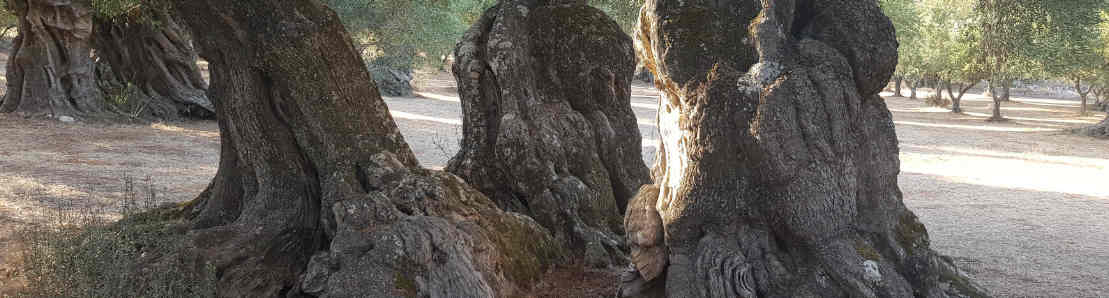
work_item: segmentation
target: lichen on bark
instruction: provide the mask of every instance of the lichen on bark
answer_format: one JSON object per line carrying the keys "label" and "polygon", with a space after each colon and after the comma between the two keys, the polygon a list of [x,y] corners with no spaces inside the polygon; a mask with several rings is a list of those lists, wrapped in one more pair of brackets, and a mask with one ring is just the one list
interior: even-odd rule
{"label": "lichen on bark", "polygon": [[624,263],[621,217],[624,205],[640,186],[650,182],[649,173],[641,157],[641,141],[637,121],[630,105],[630,81],[636,64],[630,38],[604,13],[579,1],[526,1],[506,0],[489,9],[465,35],[455,51],[454,73],[458,81],[463,113],[463,148],[451,159],[447,170],[460,176],[494,200],[501,208],[530,216],[552,233],[559,244],[576,257],[598,266]]}
{"label": "lichen on bark", "polygon": [[[889,111],[877,94],[892,74],[898,56],[892,25],[873,1],[859,0],[815,1],[770,0],[721,2],[703,1],[649,0],[642,11],[638,33],[642,58],[648,61],[662,92],[659,111],[660,151],[655,168],[657,195],[641,194],[630,204],[625,227],[629,235],[663,234],[662,239],[637,241],[632,245],[633,267],[623,280],[623,296],[714,297],[937,297],[986,295],[983,291],[958,272],[952,263],[929,248],[926,229],[904,205],[896,182],[899,169],[897,140]],[[662,274],[643,272],[659,263],[666,266]],[[661,223],[649,220],[653,211]]]}

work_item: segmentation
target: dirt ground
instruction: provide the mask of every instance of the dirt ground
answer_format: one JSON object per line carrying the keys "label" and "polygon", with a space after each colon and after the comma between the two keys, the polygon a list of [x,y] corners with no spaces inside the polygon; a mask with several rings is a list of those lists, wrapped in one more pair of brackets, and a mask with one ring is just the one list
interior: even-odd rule
{"label": "dirt ground", "polygon": [[[1109,297],[1109,202],[1109,141],[1068,135],[1061,130],[1097,123],[1105,114],[1077,117],[1077,102],[1017,97],[1004,105],[1003,112],[1012,121],[987,124],[989,100],[974,93],[964,100],[965,114],[954,114],[945,109],[926,106],[923,101],[887,96],[901,144],[902,174],[899,181],[906,203],[929,228],[933,248],[956,259],[962,269],[999,297]],[[131,176],[141,190],[153,189],[160,201],[182,201],[195,197],[214,175],[218,161],[219,139],[216,123],[208,121],[158,124],[70,124],[0,114],[0,296],[18,286],[18,230],[44,222],[59,210],[95,210],[106,218],[117,218],[124,179]],[[407,141],[425,167],[442,168],[458,148],[461,120],[458,99],[448,75],[422,81],[419,97],[385,98]],[[616,282],[612,275],[605,272],[575,273],[582,271],[570,267],[555,269],[534,295],[554,298],[550,291],[569,288],[576,296],[593,297],[612,290],[596,288]],[[644,162],[652,163],[657,138],[655,89],[639,84],[633,90],[632,104],[644,134]]]}

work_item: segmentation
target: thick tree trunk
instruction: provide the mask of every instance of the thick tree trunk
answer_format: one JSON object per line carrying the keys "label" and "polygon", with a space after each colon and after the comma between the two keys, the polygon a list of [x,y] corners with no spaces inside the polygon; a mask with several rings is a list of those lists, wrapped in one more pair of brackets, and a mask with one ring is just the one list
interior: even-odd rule
{"label": "thick tree trunk", "polygon": [[627,202],[643,184],[650,183],[650,174],[642,159],[639,128],[630,104],[630,84],[636,61],[631,39],[603,12],[583,4],[506,0],[487,11],[458,44],[454,74],[459,83],[463,114],[463,138],[460,151],[451,159],[447,170],[460,176],[497,202],[503,209],[529,215],[550,231],[560,243],[590,264],[600,266],[625,262],[623,251],[622,215]]}
{"label": "thick tree trunk", "polygon": [[98,82],[106,93],[133,97],[124,102],[116,102],[123,112],[150,119],[176,119],[183,116],[198,118],[214,117],[214,108],[205,94],[207,87],[196,63],[197,55],[191,43],[191,38],[185,29],[167,11],[158,9],[143,9],[143,20],[114,20],[95,18],[94,22],[96,26],[94,44],[99,61]]}
{"label": "thick tree trunk", "polygon": [[167,258],[191,260],[216,267],[220,297],[299,297],[303,296],[368,297],[403,296],[465,297],[516,296],[558,259],[552,240],[532,219],[500,211],[492,201],[451,174],[420,169],[414,156],[395,125],[370,76],[337,16],[317,1],[300,0],[268,1],[179,0],[172,3],[194,34],[200,55],[210,63],[211,81],[208,97],[214,99],[223,144],[219,171],[210,186],[192,205],[193,230],[188,234],[192,239],[185,251]]}
{"label": "thick tree trunk", "polygon": [[641,191],[629,205],[625,223],[636,270],[624,279],[623,295],[632,297],[644,288],[673,297],[939,297],[983,294],[945,258],[930,249],[926,229],[904,205],[896,182],[899,169],[897,141],[891,115],[878,94],[898,63],[893,27],[874,1],[761,1],[766,7],[747,1],[695,2],[675,0],[648,0],[640,24],[648,59],[663,87],[659,110],[660,143],[657,184]]}
{"label": "thick tree trunk", "polygon": [[0,106],[0,112],[18,112],[30,115],[49,115],[53,117],[94,117],[105,111],[103,96],[96,85],[90,45],[93,28],[89,1],[10,0],[9,6],[15,13],[19,22],[19,34],[13,42],[7,69],[7,91]]}

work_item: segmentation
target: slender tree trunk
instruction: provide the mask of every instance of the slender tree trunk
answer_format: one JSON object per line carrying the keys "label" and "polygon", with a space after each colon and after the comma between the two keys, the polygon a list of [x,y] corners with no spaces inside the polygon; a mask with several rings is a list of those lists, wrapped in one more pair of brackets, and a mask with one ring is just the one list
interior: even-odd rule
{"label": "slender tree trunk", "polygon": [[214,100],[222,141],[220,168],[208,189],[190,204],[193,227],[184,251],[166,256],[163,261],[182,259],[216,267],[218,294],[224,297],[301,297],[305,296],[364,297],[408,296],[503,297],[519,296],[552,263],[560,260],[550,236],[532,220],[500,211],[493,202],[454,175],[419,168],[416,158],[402,137],[337,15],[317,1],[299,0],[269,1],[177,0],[173,6],[193,32],[201,56],[209,62],[212,76],[208,96]]}
{"label": "slender tree trunk", "polygon": [[19,34],[13,42],[7,69],[7,91],[0,106],[0,112],[18,112],[30,115],[49,115],[53,117],[95,117],[105,111],[103,97],[96,85],[90,46],[93,28],[89,1],[9,0],[9,6],[18,18]]}
{"label": "slender tree trunk", "polygon": [[917,99],[917,87],[919,83],[919,81],[912,81],[910,85],[910,98],[913,99]]}
{"label": "slender tree trunk", "polygon": [[894,90],[896,98],[897,97],[901,97],[902,95],[901,90],[901,86],[904,80],[902,76],[899,76],[895,77],[895,85]]}
{"label": "slender tree trunk", "polygon": [[1081,103],[1080,116],[1088,116],[1088,110],[1087,106],[1088,96],[1094,86],[1089,87],[1084,91],[1081,86],[1081,82],[1082,82],[1081,78],[1074,78],[1076,92],[1080,95]]}
{"label": "slender tree trunk", "polygon": [[1095,104],[1094,102],[1095,107],[1101,108],[1102,107],[1104,103],[1102,98],[1105,90],[1105,87],[1101,87],[1091,86],[1091,92],[1094,96]]}
{"label": "slender tree trunk", "polygon": [[458,45],[455,72],[462,101],[464,135],[459,152],[451,160],[446,170],[460,176],[490,197],[503,209],[529,215],[550,231],[568,251],[596,266],[625,263],[622,226],[624,206],[641,186],[650,182],[650,174],[641,156],[642,144],[636,117],[630,105],[630,84],[636,61],[631,39],[602,11],[583,4],[564,5],[556,1],[547,5],[521,0],[505,0],[485,14]]}
{"label": "slender tree trunk", "polygon": [[143,118],[166,119],[176,119],[182,116],[195,117],[214,117],[214,107],[205,94],[207,87],[196,63],[198,58],[186,29],[165,10],[145,8],[139,20],[118,19],[114,20],[95,18],[94,22],[96,26],[94,44],[101,64],[97,79],[100,86],[110,94],[125,93],[133,89],[127,102],[116,103],[129,113],[136,113]]}
{"label": "slender tree trunk", "polygon": [[658,76],[662,88],[659,112],[660,145],[656,184],[641,191],[629,205],[625,223],[635,266],[623,280],[623,296],[654,295],[673,297],[915,297],[976,296],[985,294],[930,247],[926,229],[904,205],[897,185],[898,151],[891,115],[879,95],[897,64],[897,46],[893,28],[874,1],[762,1],[762,5],[747,1],[694,2],[677,0],[648,0],[641,14],[642,55]]}
{"label": "slender tree trunk", "polygon": [[1005,79],[1002,83],[1002,95],[999,100],[1006,102],[1010,101],[1010,91],[1012,83],[1012,79]]}
{"label": "slender tree trunk", "polygon": [[[962,113],[961,104],[962,91],[961,84],[957,84],[953,87],[952,83],[950,81],[946,81],[945,83],[948,94],[952,101],[952,109],[951,109],[953,113]],[[953,93],[954,89],[959,89],[960,92],[957,97],[954,92]]]}

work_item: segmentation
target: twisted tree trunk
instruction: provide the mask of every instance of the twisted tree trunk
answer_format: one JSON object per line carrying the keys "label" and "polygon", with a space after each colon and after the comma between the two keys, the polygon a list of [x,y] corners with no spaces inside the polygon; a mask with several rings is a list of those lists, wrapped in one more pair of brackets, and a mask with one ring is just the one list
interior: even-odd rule
{"label": "twisted tree trunk", "polygon": [[196,63],[197,55],[191,43],[191,38],[185,28],[165,10],[147,8],[142,10],[144,20],[134,20],[94,18],[96,27],[94,43],[99,61],[97,82],[106,93],[132,97],[125,102],[116,103],[125,111],[144,118],[165,119],[176,119],[180,117],[206,118],[214,116],[214,108],[205,94],[207,87]]}
{"label": "twisted tree trunk", "polygon": [[[953,84],[949,81],[945,83],[948,94],[952,101],[952,113],[962,113],[961,104],[961,99],[969,89],[973,88],[975,84],[973,83],[964,85],[960,83]],[[954,90],[958,90],[958,93],[955,93]]]}
{"label": "twisted tree trunk", "polygon": [[13,43],[7,68],[7,91],[0,105],[0,112],[18,112],[30,115],[49,115],[53,117],[94,117],[105,111],[103,96],[95,83],[93,61],[90,56],[91,36],[93,30],[90,5],[88,0],[67,1],[55,0],[10,0],[8,4],[19,19],[19,33]]}
{"label": "twisted tree trunk", "polygon": [[645,59],[663,87],[659,110],[660,143],[657,184],[642,190],[629,205],[625,221],[635,269],[626,276],[622,294],[628,296],[652,294],[679,297],[937,297],[985,294],[954,268],[952,262],[929,248],[928,234],[915,215],[904,206],[898,186],[898,147],[890,112],[878,95],[896,66],[897,50],[893,27],[873,0],[817,1],[704,1],[648,0],[639,27]]}
{"label": "twisted tree trunk", "polygon": [[455,176],[446,173],[420,169],[336,14],[317,1],[299,0],[265,1],[179,0],[172,3],[193,32],[200,55],[209,61],[212,72],[209,98],[215,99],[222,141],[220,168],[210,187],[191,205],[192,229],[187,249],[175,256],[216,267],[219,296],[244,297],[298,297],[302,296],[367,297],[406,296],[463,297],[518,296],[549,264],[559,260],[549,236],[531,219],[498,210],[493,202]]}
{"label": "twisted tree trunk", "polygon": [[630,106],[630,82],[636,63],[631,40],[605,13],[577,1],[527,1],[507,0],[488,10],[457,46],[454,70],[462,100],[464,137],[459,151],[446,168],[474,185],[504,209],[529,215],[550,231],[561,244],[593,265],[601,266],[623,262],[622,209],[640,186],[650,182],[649,172],[641,157],[641,139],[636,118]]}

